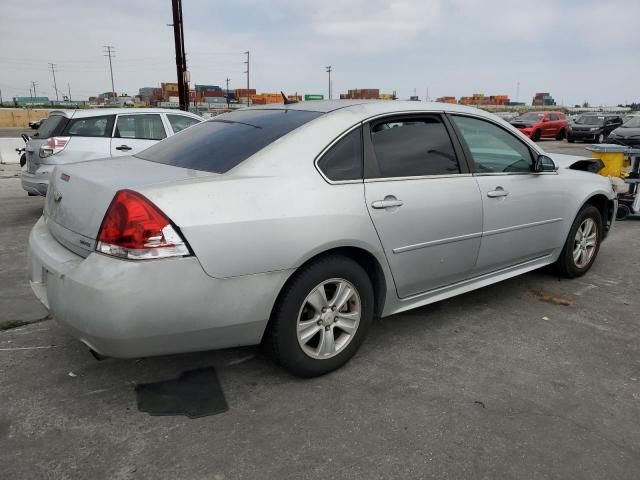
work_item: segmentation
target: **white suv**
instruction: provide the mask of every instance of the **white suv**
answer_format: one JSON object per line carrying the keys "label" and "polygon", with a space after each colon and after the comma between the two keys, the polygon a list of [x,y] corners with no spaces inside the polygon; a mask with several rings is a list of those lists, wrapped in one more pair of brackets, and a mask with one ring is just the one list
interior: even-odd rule
{"label": "white suv", "polygon": [[22,169],[21,175],[22,187],[31,195],[46,195],[50,175],[56,165],[106,158],[136,154],[163,139],[205,119],[194,114],[178,110],[158,109],[119,109],[60,110],[52,112],[29,141],[26,146],[26,162]]}

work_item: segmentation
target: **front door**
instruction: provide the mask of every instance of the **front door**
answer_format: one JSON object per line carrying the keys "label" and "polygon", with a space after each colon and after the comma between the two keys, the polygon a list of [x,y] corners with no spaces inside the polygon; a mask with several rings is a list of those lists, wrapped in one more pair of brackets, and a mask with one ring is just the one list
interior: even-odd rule
{"label": "front door", "polygon": [[481,192],[484,216],[482,241],[476,267],[476,274],[486,273],[547,255],[564,243],[564,229],[566,206],[571,204],[569,192],[562,189],[556,172],[533,173],[533,154],[529,147],[513,134],[502,127],[486,120],[458,115],[451,115],[453,122],[458,128],[468,155],[472,158],[475,171],[474,175]]}
{"label": "front door", "polygon": [[133,155],[153,145],[167,136],[163,122],[160,114],[126,114],[117,116],[113,136],[111,140],[111,157]]}
{"label": "front door", "polygon": [[373,122],[365,128],[365,198],[369,212],[379,236],[392,271],[398,295],[403,298],[463,280],[473,271],[479,249],[482,225],[482,203],[477,183],[463,163],[461,150],[455,149],[443,120],[439,115],[416,115],[405,117],[390,117]]}

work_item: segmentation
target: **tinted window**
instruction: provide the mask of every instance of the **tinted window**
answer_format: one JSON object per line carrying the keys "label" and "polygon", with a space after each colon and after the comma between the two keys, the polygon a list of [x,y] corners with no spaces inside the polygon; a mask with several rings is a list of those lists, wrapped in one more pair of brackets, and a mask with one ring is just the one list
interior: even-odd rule
{"label": "tinted window", "polygon": [[552,121],[557,121],[559,118],[557,114],[550,114],[549,116],[549,120]]}
{"label": "tinted window", "polygon": [[169,114],[167,117],[172,128],[175,134],[176,133],[197,123],[200,123],[200,120],[194,118],[181,115],[177,115]]}
{"label": "tinted window", "polygon": [[166,133],[160,115],[157,114],[122,115],[117,118],[116,127],[114,137],[119,138],[143,139],[152,140],[160,140],[166,138]]}
{"label": "tinted window", "polygon": [[345,136],[327,151],[318,162],[318,166],[328,179],[335,181],[362,179],[362,138],[361,129],[359,127]]}
{"label": "tinted window", "polygon": [[378,178],[452,174],[460,173],[458,162],[449,136],[444,125],[438,117],[419,117],[421,118],[402,119],[373,124],[371,131],[371,138],[379,172]]}
{"label": "tinted window", "polygon": [[283,110],[246,110],[221,115],[212,120],[200,123],[186,130],[179,135],[173,136],[160,144],[151,147],[138,154],[139,158],[180,167],[217,173],[224,173],[276,140],[304,124],[322,115],[323,113],[281,109]]}
{"label": "tinted window", "polygon": [[65,131],[65,135],[73,136],[98,137],[111,136],[108,128],[110,121],[110,116],[97,116],[95,117],[91,117],[72,119],[69,123]]}
{"label": "tinted window", "polygon": [[42,123],[36,132],[33,136],[41,138],[49,138],[60,134],[68,122],[68,120],[65,116],[61,115],[52,115],[45,119]]}
{"label": "tinted window", "polygon": [[529,148],[512,134],[489,122],[473,118],[458,116],[452,116],[453,120],[460,130],[473,158],[477,173],[494,172],[531,172],[533,163]]}

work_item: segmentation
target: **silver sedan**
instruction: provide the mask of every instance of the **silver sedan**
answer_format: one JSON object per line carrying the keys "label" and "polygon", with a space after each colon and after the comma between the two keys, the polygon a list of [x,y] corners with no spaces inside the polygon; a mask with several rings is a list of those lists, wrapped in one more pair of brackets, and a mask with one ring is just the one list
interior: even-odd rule
{"label": "silver sedan", "polygon": [[248,109],[223,115],[185,130],[136,155],[103,161],[56,167],[43,214],[29,238],[31,286],[38,297],[71,333],[99,355],[128,358],[264,343],[275,359],[294,374],[311,377],[336,369],[353,356],[362,343],[374,317],[386,316],[458,295],[551,264],[565,277],[577,277],[588,272],[614,219],[617,204],[609,179],[593,173],[599,168],[593,159],[547,154],[499,117],[464,106],[414,102],[312,102]]}

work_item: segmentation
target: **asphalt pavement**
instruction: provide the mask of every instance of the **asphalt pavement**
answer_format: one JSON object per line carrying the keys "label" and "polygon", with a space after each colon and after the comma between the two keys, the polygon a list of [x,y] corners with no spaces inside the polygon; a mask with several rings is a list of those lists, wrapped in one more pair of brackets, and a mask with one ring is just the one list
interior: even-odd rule
{"label": "asphalt pavement", "polygon": [[[216,479],[387,478],[490,479],[523,478],[638,479],[640,463],[640,303],[634,287],[640,284],[640,221],[619,222],[604,243],[592,271],[578,280],[560,280],[548,270],[538,271],[429,306],[376,321],[359,354],[341,370],[317,379],[302,380],[289,376],[254,347],[134,360],[95,360],[82,345],[46,316],[30,291],[26,279],[26,239],[40,213],[43,199],[28,196],[20,189],[15,167],[0,165],[0,260],[0,325],[13,321],[41,320],[0,333],[0,477],[9,479],[54,478],[102,479],[175,478]],[[150,416],[137,410],[134,385],[176,378],[186,370],[215,366],[230,409],[222,414],[195,419],[178,416]],[[585,154],[581,146],[543,141],[545,150]]]}

